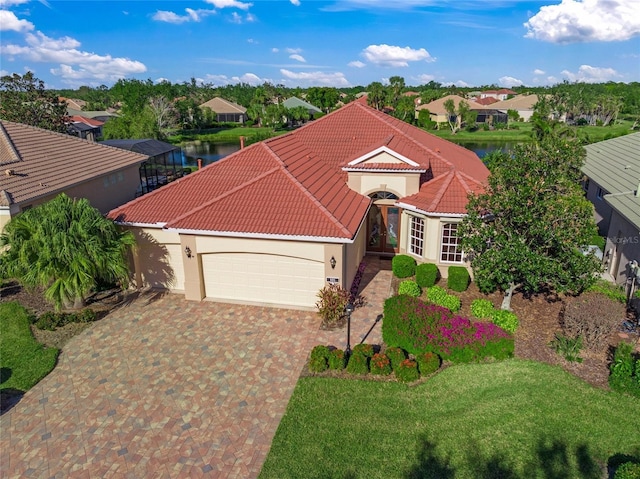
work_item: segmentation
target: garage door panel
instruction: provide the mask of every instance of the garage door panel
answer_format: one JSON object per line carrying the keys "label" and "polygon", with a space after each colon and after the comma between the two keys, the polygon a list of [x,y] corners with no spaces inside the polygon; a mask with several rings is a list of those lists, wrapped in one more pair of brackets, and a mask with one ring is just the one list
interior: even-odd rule
{"label": "garage door panel", "polygon": [[324,263],[304,259],[262,254],[242,253],[219,253],[202,255],[203,271],[206,296],[210,298],[311,307],[315,304],[317,291],[324,286]]}

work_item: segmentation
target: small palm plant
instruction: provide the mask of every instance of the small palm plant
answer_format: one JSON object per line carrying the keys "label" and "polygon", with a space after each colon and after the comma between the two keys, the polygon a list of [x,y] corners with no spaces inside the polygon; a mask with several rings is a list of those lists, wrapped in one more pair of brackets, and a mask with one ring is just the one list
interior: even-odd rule
{"label": "small palm plant", "polygon": [[132,232],[121,232],[112,221],[106,218],[85,199],[72,199],[62,193],[52,200],[20,214],[7,223],[0,238],[0,277],[18,279],[23,285],[32,287],[39,286],[45,288],[45,297],[58,309],[77,309],[84,306],[86,299],[99,282],[113,283],[118,281],[123,286],[128,285],[129,271],[127,257],[128,249],[136,243]]}

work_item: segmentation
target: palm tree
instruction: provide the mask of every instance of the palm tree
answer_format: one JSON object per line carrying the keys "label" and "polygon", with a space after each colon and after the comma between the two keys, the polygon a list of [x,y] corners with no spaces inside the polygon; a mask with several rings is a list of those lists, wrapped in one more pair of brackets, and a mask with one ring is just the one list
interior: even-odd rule
{"label": "palm tree", "polygon": [[82,308],[88,296],[100,282],[119,282],[124,288],[128,283],[129,271],[127,259],[128,249],[136,244],[132,232],[121,232],[112,221],[107,219],[85,199],[72,199],[62,193],[52,200],[20,214],[7,224],[0,238],[0,246],[4,247],[0,256],[0,277],[18,279],[23,285],[33,287],[38,286],[46,288],[45,297],[54,304],[56,309]]}

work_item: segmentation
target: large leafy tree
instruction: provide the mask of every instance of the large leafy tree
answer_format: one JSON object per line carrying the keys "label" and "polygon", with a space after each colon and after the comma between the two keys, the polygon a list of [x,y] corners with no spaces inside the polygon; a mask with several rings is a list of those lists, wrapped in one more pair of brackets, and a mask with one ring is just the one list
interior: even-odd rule
{"label": "large leafy tree", "polygon": [[120,232],[113,222],[103,217],[99,211],[91,206],[87,199],[72,199],[62,193],[54,199],[24,212],[9,221],[0,237],[0,245],[4,246],[0,255],[0,277],[17,278],[25,286],[39,286],[45,288],[45,297],[53,303],[57,309],[82,307],[86,299],[97,284],[119,282],[123,287],[128,283],[129,271],[126,257],[128,249],[136,243],[131,232]]}
{"label": "large leafy tree", "polygon": [[61,102],[55,93],[46,89],[43,81],[36,78],[31,71],[22,76],[17,74],[1,76],[0,81],[0,118],[7,120],[63,133],[67,133],[67,106],[65,102]]}
{"label": "large leafy tree", "polygon": [[468,213],[459,230],[463,249],[469,254],[477,284],[483,292],[501,290],[505,292],[504,309],[509,309],[512,294],[518,288],[527,294],[549,289],[561,292],[579,292],[592,284],[601,264],[593,255],[585,255],[580,251],[597,231],[593,217],[593,207],[585,197],[579,183],[581,166],[585,156],[584,150],[576,141],[550,136],[538,143],[517,146],[512,154],[503,154],[493,159],[492,171],[485,192],[471,196],[468,205]]}

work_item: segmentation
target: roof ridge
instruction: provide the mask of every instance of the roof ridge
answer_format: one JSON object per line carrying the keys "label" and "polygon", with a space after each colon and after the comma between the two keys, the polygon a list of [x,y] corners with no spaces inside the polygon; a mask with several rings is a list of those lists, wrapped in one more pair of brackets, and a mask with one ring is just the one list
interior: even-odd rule
{"label": "roof ridge", "polygon": [[[452,182],[456,171],[452,170],[445,174],[446,175],[441,175],[439,178],[443,178],[443,184],[438,191],[429,207],[431,210],[435,211],[435,209],[442,199],[447,190]],[[439,179],[437,177],[433,180]]]}
{"label": "roof ridge", "polygon": [[282,169],[293,184],[294,183],[302,193],[310,199],[341,231],[350,237],[351,233],[347,227],[338,220],[333,213],[326,208],[295,176],[291,173],[282,160],[271,148],[265,144],[265,145],[270,153],[280,164]]}

